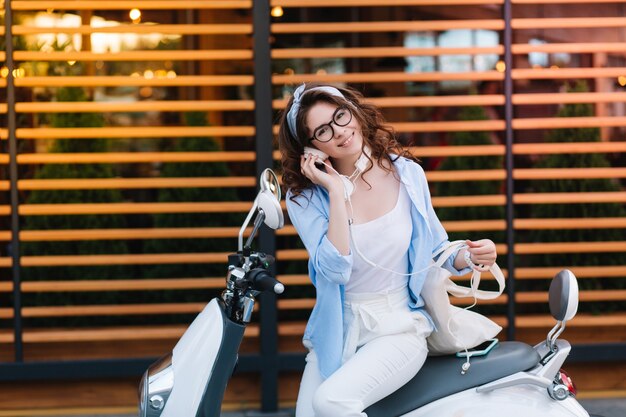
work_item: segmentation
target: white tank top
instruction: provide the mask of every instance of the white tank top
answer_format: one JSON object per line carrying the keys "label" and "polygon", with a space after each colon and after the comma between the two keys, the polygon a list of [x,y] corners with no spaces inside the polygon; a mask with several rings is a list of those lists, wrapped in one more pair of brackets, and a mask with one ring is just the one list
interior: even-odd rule
{"label": "white tank top", "polygon": [[[365,223],[352,225],[352,238],[356,243],[360,251],[367,259],[384,268],[397,272],[407,274],[409,269],[408,249],[410,245],[412,232],[411,209],[411,202],[404,185],[400,184],[399,196],[396,205],[391,211],[375,219]],[[353,264],[351,278],[345,286],[346,293],[387,293],[395,291],[408,285],[408,276],[396,274],[370,265],[363,260],[354,247],[350,247],[353,254]]]}

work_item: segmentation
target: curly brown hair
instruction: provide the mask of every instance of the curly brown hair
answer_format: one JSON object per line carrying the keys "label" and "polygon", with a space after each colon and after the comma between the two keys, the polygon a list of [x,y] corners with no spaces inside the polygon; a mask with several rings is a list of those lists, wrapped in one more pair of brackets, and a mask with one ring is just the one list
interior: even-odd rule
{"label": "curly brown hair", "polygon": [[[417,162],[416,158],[404,149],[401,144],[397,141],[394,129],[386,122],[380,110],[375,106],[364,101],[363,94],[351,88],[334,87],[343,94],[343,98],[332,95],[322,89],[314,89],[323,85],[310,83],[306,85],[300,101],[300,107],[296,119],[296,128],[297,138],[292,135],[287,122],[287,115],[293,104],[293,96],[289,101],[280,118],[278,137],[278,141],[283,171],[282,178],[283,187],[287,190],[291,190],[292,200],[301,194],[304,189],[311,187],[313,183],[300,172],[300,158],[304,151],[304,146],[310,146],[306,123],[308,113],[313,106],[319,102],[325,102],[335,106],[349,105],[362,130],[363,147],[368,146],[370,150],[371,158],[378,161],[378,165],[390,173],[393,160],[389,154],[401,155]],[[362,174],[364,179],[367,172],[371,169],[371,164],[366,171]]]}

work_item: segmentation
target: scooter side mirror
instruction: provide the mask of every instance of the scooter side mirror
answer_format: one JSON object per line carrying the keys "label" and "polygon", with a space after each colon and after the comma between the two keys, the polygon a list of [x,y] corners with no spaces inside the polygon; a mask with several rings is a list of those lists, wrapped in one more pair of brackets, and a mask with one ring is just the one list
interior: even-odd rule
{"label": "scooter side mirror", "polygon": [[284,218],[280,202],[281,195],[280,186],[277,176],[271,169],[267,168],[261,174],[259,180],[260,190],[240,230],[238,238],[238,250],[241,252],[243,248],[243,235],[246,228],[255,214],[257,215],[254,224],[253,230],[246,244],[249,245],[262,223],[275,230],[284,227]]}
{"label": "scooter side mirror", "polygon": [[549,290],[549,306],[552,316],[558,321],[564,322],[572,319],[577,313],[579,298],[579,293],[577,280],[575,276],[570,270],[564,269],[557,274],[552,281]]}
{"label": "scooter side mirror", "polygon": [[264,223],[269,227],[274,230],[282,228],[284,225],[284,218],[282,208],[280,207],[281,191],[277,176],[271,169],[265,169],[260,176],[260,192],[257,198],[258,209],[263,211],[265,216]]}

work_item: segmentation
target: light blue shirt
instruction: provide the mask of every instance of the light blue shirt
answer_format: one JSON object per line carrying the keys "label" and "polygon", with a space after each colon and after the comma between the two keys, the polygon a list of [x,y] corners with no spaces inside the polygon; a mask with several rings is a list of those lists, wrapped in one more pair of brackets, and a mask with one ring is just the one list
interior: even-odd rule
{"label": "light blue shirt", "polygon": [[[343,312],[344,286],[350,279],[354,254],[342,255],[328,239],[327,234],[329,218],[329,196],[324,187],[316,185],[306,189],[292,202],[292,192],[287,191],[286,202],[289,216],[309,254],[308,268],[311,280],[316,289],[316,302],[306,327],[303,339],[309,341],[317,357],[322,377],[327,378],[340,367],[344,342],[343,325]],[[433,253],[448,241],[447,234],[434,212],[424,171],[418,164],[408,159],[391,154],[397,174],[407,190],[411,200],[412,235],[409,250],[409,272],[421,271],[409,277],[410,308],[428,316],[424,309],[424,302],[420,294]],[[455,275],[462,275],[470,271],[468,267],[458,272],[452,265],[456,254],[447,260],[443,266]]]}

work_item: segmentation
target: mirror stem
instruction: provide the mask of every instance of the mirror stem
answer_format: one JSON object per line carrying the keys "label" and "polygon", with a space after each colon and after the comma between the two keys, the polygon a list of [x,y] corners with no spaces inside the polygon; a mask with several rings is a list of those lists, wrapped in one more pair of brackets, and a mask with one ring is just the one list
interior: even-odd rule
{"label": "mirror stem", "polygon": [[250,235],[245,244],[244,249],[250,247],[252,241],[256,234],[257,234],[258,230],[263,223],[265,219],[265,214],[263,210],[259,209],[256,217],[254,221],[254,226],[252,231]]}

